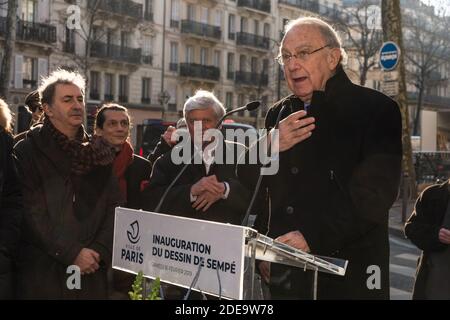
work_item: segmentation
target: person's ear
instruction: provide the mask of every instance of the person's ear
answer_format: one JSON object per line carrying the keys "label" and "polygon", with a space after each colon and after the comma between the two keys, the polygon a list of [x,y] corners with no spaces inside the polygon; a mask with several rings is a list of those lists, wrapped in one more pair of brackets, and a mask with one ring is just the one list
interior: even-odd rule
{"label": "person's ear", "polygon": [[328,56],[327,61],[330,69],[332,70],[336,69],[337,65],[338,65],[341,58],[341,52],[340,48],[331,48],[331,49]]}
{"label": "person's ear", "polygon": [[44,112],[47,115],[45,116],[52,117],[53,115],[53,109],[48,105],[50,104],[44,103],[42,106],[42,108]]}

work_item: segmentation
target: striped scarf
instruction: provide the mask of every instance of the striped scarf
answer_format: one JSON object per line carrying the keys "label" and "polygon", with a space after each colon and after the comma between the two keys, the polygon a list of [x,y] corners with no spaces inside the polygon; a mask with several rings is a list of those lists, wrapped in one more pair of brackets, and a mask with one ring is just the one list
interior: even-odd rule
{"label": "striped scarf", "polygon": [[44,121],[43,129],[48,131],[63,151],[72,159],[71,172],[76,175],[82,175],[87,173],[97,166],[104,166],[112,163],[115,157],[115,149],[109,144],[103,138],[95,136],[89,141],[88,137],[85,133],[83,127],[81,126],[74,140],[69,140],[67,136],[63,134],[54,127],[50,120],[46,117]]}

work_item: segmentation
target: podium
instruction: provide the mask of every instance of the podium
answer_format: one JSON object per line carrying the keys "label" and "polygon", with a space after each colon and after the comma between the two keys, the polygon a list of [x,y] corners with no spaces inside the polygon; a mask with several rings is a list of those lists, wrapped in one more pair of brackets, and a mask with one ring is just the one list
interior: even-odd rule
{"label": "podium", "polygon": [[344,276],[349,261],[309,254],[285,244],[278,242],[247,227],[149,212],[117,207],[115,215],[113,254],[113,268],[135,274],[142,271],[146,278],[154,279],[158,277],[163,282],[201,292],[227,299],[256,299],[257,280],[255,282],[256,260],[261,260],[278,263],[314,271],[314,298],[317,297],[318,273],[323,272]]}

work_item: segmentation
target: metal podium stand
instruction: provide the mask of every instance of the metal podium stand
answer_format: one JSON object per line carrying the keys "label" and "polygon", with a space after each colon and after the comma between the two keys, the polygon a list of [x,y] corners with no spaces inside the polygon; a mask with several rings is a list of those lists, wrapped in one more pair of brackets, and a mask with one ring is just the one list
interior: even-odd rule
{"label": "metal podium stand", "polygon": [[249,276],[250,288],[247,288],[244,298],[249,299],[256,299],[255,267],[255,259],[301,268],[305,270],[310,270],[314,271],[314,276],[313,299],[317,300],[317,291],[318,273],[323,272],[340,276],[344,276],[348,265],[348,260],[314,255],[306,253],[293,247],[274,240],[271,238],[261,234],[253,229],[247,228],[245,254],[248,259]]}

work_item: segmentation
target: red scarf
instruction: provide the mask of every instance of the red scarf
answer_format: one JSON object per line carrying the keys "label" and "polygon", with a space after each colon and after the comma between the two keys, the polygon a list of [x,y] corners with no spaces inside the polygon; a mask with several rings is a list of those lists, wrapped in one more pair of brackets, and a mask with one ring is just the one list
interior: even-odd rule
{"label": "red scarf", "polygon": [[119,186],[123,196],[124,196],[124,199],[127,199],[127,182],[125,177],[125,173],[128,167],[133,161],[133,153],[134,151],[130,143],[127,140],[122,146],[121,150],[116,156],[113,163],[113,170],[115,174],[119,181]]}

